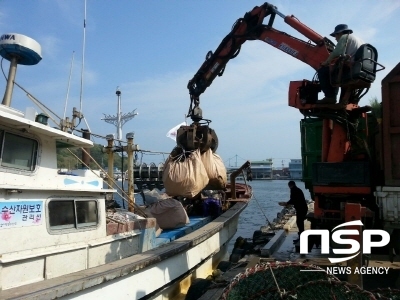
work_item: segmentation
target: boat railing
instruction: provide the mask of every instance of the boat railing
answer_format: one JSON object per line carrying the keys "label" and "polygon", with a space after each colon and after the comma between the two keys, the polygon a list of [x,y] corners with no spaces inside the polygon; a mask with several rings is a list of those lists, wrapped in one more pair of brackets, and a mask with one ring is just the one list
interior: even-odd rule
{"label": "boat railing", "polygon": [[246,161],[241,167],[231,173],[230,177],[231,189],[231,195],[232,199],[236,199],[236,177],[237,177],[242,174],[242,171],[250,167],[251,164],[250,161]]}

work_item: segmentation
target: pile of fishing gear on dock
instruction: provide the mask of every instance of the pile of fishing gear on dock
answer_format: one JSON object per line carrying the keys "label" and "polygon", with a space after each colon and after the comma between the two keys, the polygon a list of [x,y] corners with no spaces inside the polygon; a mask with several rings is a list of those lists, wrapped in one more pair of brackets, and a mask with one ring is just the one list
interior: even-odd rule
{"label": "pile of fishing gear on dock", "polygon": [[327,274],[324,269],[313,265],[309,265],[301,263],[279,262],[273,263],[261,263],[249,268],[235,276],[224,290],[220,298],[222,300],[260,299],[261,300],[296,299],[318,300],[329,299],[350,299],[354,300],[395,299],[399,299],[400,291],[396,290],[387,289],[372,291],[363,290],[359,286],[351,284],[345,281],[341,281],[333,275]]}

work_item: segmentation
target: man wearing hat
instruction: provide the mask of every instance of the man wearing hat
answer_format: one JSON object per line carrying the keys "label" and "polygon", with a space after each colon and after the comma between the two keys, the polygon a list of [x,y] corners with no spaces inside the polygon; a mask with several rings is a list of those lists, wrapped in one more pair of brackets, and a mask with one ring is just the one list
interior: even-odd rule
{"label": "man wearing hat", "polygon": [[336,99],[338,92],[338,87],[333,87],[330,83],[330,76],[329,65],[332,60],[337,57],[343,54],[348,55],[352,58],[358,49],[364,42],[356,36],[352,35],[353,31],[345,24],[340,24],[335,27],[334,33],[329,34],[336,38],[337,44],[334,50],[333,50],[325,61],[321,63],[321,68],[317,71],[322,91],[324,92],[325,96],[323,99],[317,101],[317,104],[332,104],[336,103]]}

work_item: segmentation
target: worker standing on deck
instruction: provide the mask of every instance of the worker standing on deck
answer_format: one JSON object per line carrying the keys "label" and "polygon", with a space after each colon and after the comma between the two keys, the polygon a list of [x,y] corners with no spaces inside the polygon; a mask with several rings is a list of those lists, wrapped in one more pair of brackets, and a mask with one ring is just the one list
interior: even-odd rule
{"label": "worker standing on deck", "polygon": [[289,180],[288,185],[290,189],[290,200],[286,202],[279,202],[279,205],[284,206],[293,205],[296,211],[296,223],[299,231],[298,234],[298,238],[293,241],[294,243],[298,242],[300,238],[300,234],[304,231],[304,221],[305,221],[308,210],[308,206],[303,192],[300,188],[297,187],[294,181],[290,181]]}

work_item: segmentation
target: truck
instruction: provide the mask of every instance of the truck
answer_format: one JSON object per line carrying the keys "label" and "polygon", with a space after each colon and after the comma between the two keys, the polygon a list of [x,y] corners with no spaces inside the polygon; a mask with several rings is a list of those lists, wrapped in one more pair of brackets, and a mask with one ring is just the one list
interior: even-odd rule
{"label": "truck", "polygon": [[[370,105],[359,106],[360,99],[365,96],[376,77],[376,73],[386,68],[378,63],[378,51],[372,44],[363,44],[352,58],[342,54],[330,64],[330,79],[332,85],[340,88],[339,102],[334,104],[321,104],[317,102],[321,86],[318,78],[291,81],[289,85],[288,98],[288,105],[299,110],[303,117],[300,122],[303,180],[314,202],[314,212],[308,215],[312,228],[332,229],[340,224],[354,220],[361,220],[364,226],[354,226],[360,232],[364,229],[382,229],[390,233],[391,241],[387,248],[389,254],[399,253],[400,217],[400,121],[398,117],[400,110],[398,98],[400,94],[400,63],[382,80],[382,102],[378,104],[382,111],[381,115],[372,114]],[[210,120],[204,118],[200,103],[200,97],[212,83],[217,76],[222,76],[228,62],[238,56],[242,45],[248,41],[259,40],[307,64],[317,71],[336,46],[329,38],[321,35],[301,22],[293,15],[286,16],[270,3],[265,3],[254,8],[236,21],[231,30],[223,39],[215,51],[209,51],[204,62],[187,85],[190,97],[190,103],[188,113],[194,123],[179,128],[177,135],[177,144],[185,149],[216,150],[218,146],[218,138],[214,130],[210,128]],[[274,28],[275,17],[282,17],[284,22],[304,36],[307,40],[302,40]],[[361,255],[357,255],[355,263],[362,264]],[[352,238],[360,242],[361,234]]]}

